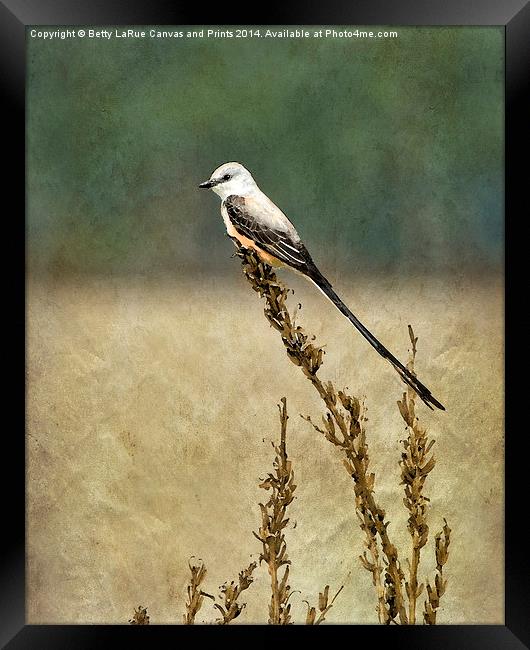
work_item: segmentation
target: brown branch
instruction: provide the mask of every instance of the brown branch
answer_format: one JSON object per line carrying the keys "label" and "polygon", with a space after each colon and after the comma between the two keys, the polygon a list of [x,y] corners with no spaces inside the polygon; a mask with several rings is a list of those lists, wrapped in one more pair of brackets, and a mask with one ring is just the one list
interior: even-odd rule
{"label": "brown branch", "polygon": [[239,616],[246,604],[238,604],[239,595],[252,584],[253,580],[252,574],[257,566],[256,562],[252,562],[248,567],[240,572],[237,585],[234,581],[225,583],[221,588],[221,595],[224,604],[222,605],[215,603],[215,607],[221,612],[222,618],[217,620],[220,625],[226,625]]}
{"label": "brown branch", "polygon": [[448,526],[444,518],[444,523],[443,530],[436,535],[435,540],[436,574],[433,587],[427,580],[427,598],[424,604],[424,620],[426,624],[431,625],[436,624],[436,620],[437,610],[440,604],[440,600],[446,590],[447,581],[443,576],[443,567],[447,561],[448,557],[448,549],[450,542],[450,536],[451,530]]}
{"label": "brown branch", "polygon": [[[408,529],[412,542],[411,557],[408,562],[409,576],[405,586],[409,604],[409,624],[416,624],[416,603],[424,588],[423,583],[418,584],[418,570],[422,549],[428,541],[429,528],[426,519],[426,513],[429,500],[423,493],[424,484],[429,472],[435,467],[435,460],[433,455],[429,455],[435,441],[429,439],[425,429],[420,426],[419,421],[415,413],[415,393],[410,387],[403,394],[402,400],[397,402],[400,413],[406,425],[407,437],[403,442],[404,448],[401,457],[400,465],[401,469],[401,482],[404,486],[405,496],[403,500],[405,506],[409,512]],[[417,338],[409,324],[409,335],[411,342],[411,353],[407,368],[414,374]]]}
{"label": "brown branch", "polygon": [[133,618],[128,621],[132,625],[149,625],[150,618],[147,613],[147,608],[143,608],[140,604],[137,609],[134,610]]}
{"label": "brown branch", "polygon": [[183,622],[187,625],[193,625],[195,622],[195,618],[202,606],[205,596],[214,600],[213,596],[201,590],[200,587],[207,573],[206,568],[202,560],[200,560],[198,565],[189,563],[191,578],[187,588],[188,599],[185,604],[186,608],[186,612],[183,616]]}
{"label": "brown branch", "polygon": [[260,561],[266,562],[271,580],[271,599],[269,607],[269,624],[286,625],[291,621],[289,600],[291,593],[291,588],[288,583],[290,562],[287,552],[284,530],[289,521],[287,517],[287,508],[293,500],[296,487],[291,462],[288,458],[286,449],[287,411],[285,396],[279,405],[281,426],[280,445],[273,445],[276,455],[273,465],[274,473],[269,473],[266,479],[260,483],[260,487],[271,491],[270,498],[266,504],[259,503],[262,516],[262,522],[258,532],[253,534],[262,543],[262,551],[260,555]]}
{"label": "brown branch", "polygon": [[389,610],[387,604],[386,591],[381,579],[382,571],[377,535],[371,523],[371,518],[368,512],[356,498],[356,510],[360,523],[361,528],[365,533],[366,538],[365,544],[368,549],[371,559],[370,561],[365,552],[359,558],[362,564],[372,575],[372,582],[375,588],[378,602],[377,611],[380,623],[389,624],[391,620]]}
{"label": "brown branch", "polygon": [[[377,503],[373,494],[375,475],[369,472],[368,452],[359,400],[341,391],[336,391],[331,382],[323,383],[316,374],[322,365],[324,350],[311,342],[309,335],[291,318],[286,306],[288,290],[278,280],[271,267],[260,261],[256,254],[248,249],[240,248],[237,254],[242,258],[243,272],[254,290],[266,301],[264,311],[267,320],[280,334],[289,359],[299,367],[315,388],[326,406],[327,412],[323,418],[324,429],[314,426],[333,444],[341,449],[345,455],[344,464],[349,474],[353,478],[357,512],[367,537],[367,545],[372,558],[371,562],[367,561],[378,591],[378,614],[381,622],[389,623],[397,617],[403,625],[409,621],[404,603],[403,586],[404,576],[399,563],[397,549],[391,542],[387,530],[388,522],[385,522],[385,512]],[[376,535],[380,541],[385,564],[384,587],[381,583],[382,569],[379,558]]]}
{"label": "brown branch", "polygon": [[325,616],[332,606],[338,596],[344,587],[342,585],[330,602],[328,602],[329,596],[329,585],[326,585],[324,592],[319,593],[318,609],[320,613],[318,617],[316,617],[317,611],[316,607],[311,606],[305,601],[308,606],[308,610],[306,618],[306,624],[311,625],[319,625],[325,620]]}

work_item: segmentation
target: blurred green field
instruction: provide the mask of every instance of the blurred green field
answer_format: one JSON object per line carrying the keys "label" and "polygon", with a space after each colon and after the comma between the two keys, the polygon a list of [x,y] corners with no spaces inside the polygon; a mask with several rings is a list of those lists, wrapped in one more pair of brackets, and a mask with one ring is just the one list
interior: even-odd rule
{"label": "blurred green field", "polygon": [[399,39],[363,40],[303,39],[147,40],[68,40],[51,42],[28,39],[28,253],[32,272],[99,274],[201,273],[208,261],[221,273],[228,269],[214,198],[198,193],[195,187],[223,162],[237,160],[249,168],[264,191],[291,217],[316,259],[340,273],[481,273],[499,269],[502,260],[503,160],[503,30],[494,28],[399,28]]}

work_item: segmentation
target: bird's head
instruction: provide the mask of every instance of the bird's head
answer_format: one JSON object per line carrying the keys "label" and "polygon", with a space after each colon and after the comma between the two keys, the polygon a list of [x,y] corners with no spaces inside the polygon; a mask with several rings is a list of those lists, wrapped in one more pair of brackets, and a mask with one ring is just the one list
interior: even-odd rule
{"label": "bird's head", "polygon": [[256,189],[256,184],[250,172],[242,165],[236,162],[228,162],[215,169],[208,181],[201,183],[198,188],[211,189],[223,199],[231,195],[246,196]]}

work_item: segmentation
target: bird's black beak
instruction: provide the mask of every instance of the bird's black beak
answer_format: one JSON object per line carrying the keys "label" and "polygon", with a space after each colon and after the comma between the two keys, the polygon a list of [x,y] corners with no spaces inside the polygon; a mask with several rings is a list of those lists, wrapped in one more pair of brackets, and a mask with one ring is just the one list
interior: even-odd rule
{"label": "bird's black beak", "polygon": [[199,186],[197,187],[204,189],[209,189],[216,185],[216,184],[214,181],[210,180],[199,184]]}

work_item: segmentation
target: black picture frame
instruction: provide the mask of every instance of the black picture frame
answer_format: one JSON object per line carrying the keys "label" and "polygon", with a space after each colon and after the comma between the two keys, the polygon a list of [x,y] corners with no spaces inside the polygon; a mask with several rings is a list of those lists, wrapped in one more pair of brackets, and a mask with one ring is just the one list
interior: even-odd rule
{"label": "black picture frame", "polygon": [[[25,437],[23,428],[25,380],[23,364],[25,311],[24,290],[25,266],[25,25],[222,24],[492,25],[505,25],[506,47],[506,212],[506,251],[511,251],[511,242],[517,239],[511,224],[518,221],[523,189],[528,182],[528,165],[517,162],[525,160],[523,132],[528,131],[527,117],[530,113],[522,91],[528,84],[530,61],[530,4],[525,0],[362,0],[350,3],[331,1],[320,3],[289,2],[278,6],[267,3],[261,16],[260,6],[233,7],[221,2],[191,7],[189,3],[164,0],[107,1],[103,0],[0,0],[0,57],[4,118],[4,154],[10,156],[4,174],[5,183],[4,198],[11,198],[11,209],[4,214],[5,250],[4,288],[9,302],[8,334],[4,340],[4,359],[8,361],[6,409],[15,417],[3,434],[4,466],[4,489],[4,549],[0,563],[0,643],[11,650],[26,648],[83,648],[108,647],[123,642],[133,647],[149,644],[152,648],[188,633],[202,640],[241,639],[254,643],[269,643],[278,630],[269,626],[194,626],[147,626],[142,628],[126,625],[25,625]],[[506,373],[505,626],[416,626],[390,630],[383,626],[356,626],[353,631],[343,630],[355,645],[364,642],[360,639],[369,633],[372,644],[392,643],[394,647],[445,649],[512,649],[530,647],[529,560],[521,527],[524,523],[526,490],[519,482],[525,478],[525,460],[518,437],[527,433],[513,425],[512,404],[516,404],[517,383]],[[335,634],[341,626],[327,625],[311,632],[318,644],[321,635]],[[507,370],[520,351],[516,343],[506,342]],[[519,276],[508,255],[506,270],[506,288]],[[308,628],[294,625],[285,631],[289,643]],[[514,289],[506,292],[506,326],[511,327],[510,306]],[[511,341],[518,340],[512,331]],[[255,627],[263,628],[256,635]]]}

